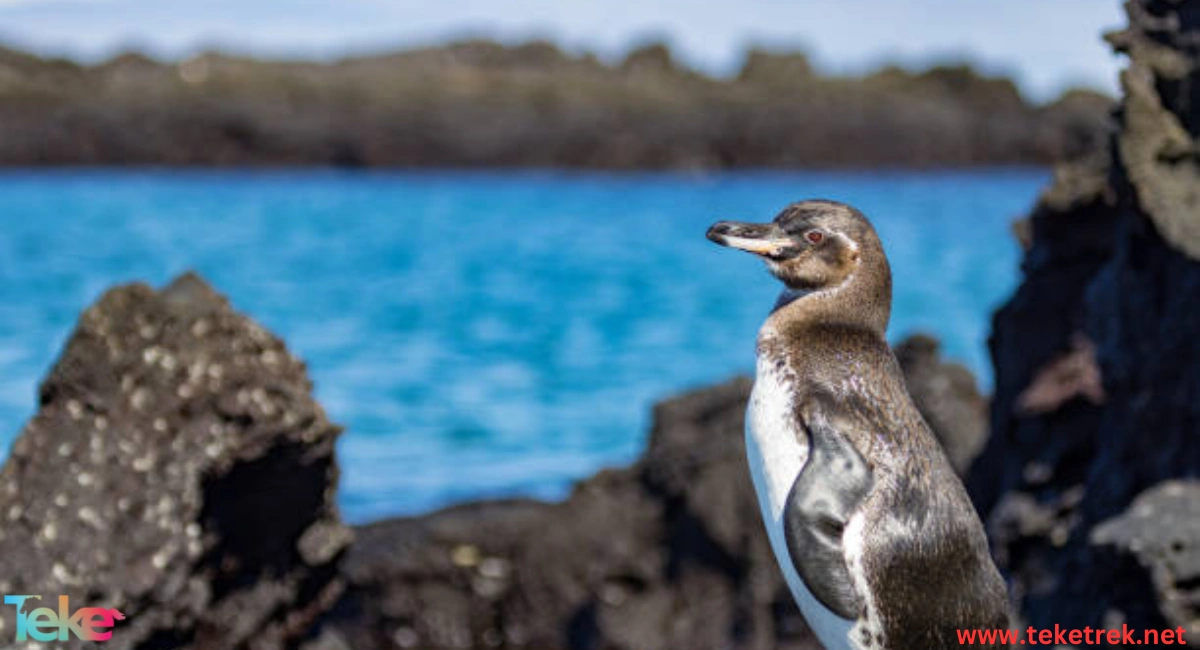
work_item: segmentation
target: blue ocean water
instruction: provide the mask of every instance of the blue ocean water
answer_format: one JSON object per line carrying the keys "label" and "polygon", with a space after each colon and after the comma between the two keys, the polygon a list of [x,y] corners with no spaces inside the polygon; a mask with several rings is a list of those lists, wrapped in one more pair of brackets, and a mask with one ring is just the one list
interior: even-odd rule
{"label": "blue ocean water", "polygon": [[667,395],[752,371],[754,336],[778,289],[757,260],[707,243],[704,229],[717,219],[767,220],[792,199],[826,197],[850,202],[872,216],[885,242],[896,277],[892,339],[920,329],[941,337],[946,354],[965,363],[990,384],[985,344],[991,310],[1013,290],[1019,254],[1009,223],[1028,210],[1049,174],[1043,170],[992,170],[967,172],[655,174],[248,172],[88,171],[0,172],[0,441],[6,450],[35,405],[36,385],[52,363],[81,310],[112,284],[144,279],[158,286],[186,268],[200,271],[243,310],[280,335],[309,366],[319,398],[333,419],[349,428],[341,443],[342,507],[352,522],[426,510],[471,497],[510,495],[562,497],[573,479],[635,459],[645,440],[651,404]]}

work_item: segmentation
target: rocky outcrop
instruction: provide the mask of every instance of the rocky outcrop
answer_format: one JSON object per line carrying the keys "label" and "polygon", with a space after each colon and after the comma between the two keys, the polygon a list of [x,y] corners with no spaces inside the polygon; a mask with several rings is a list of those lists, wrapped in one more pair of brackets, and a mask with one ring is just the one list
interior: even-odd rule
{"label": "rocky outcrop", "polygon": [[[44,605],[57,609],[57,596],[69,595],[71,610],[85,606],[115,608],[125,615],[105,648],[271,649],[293,647],[308,634],[315,619],[337,599],[343,584],[336,568],[351,533],[341,524],[333,502],[338,472],[333,446],[339,432],[312,397],[305,368],[279,340],[236,312],[196,276],[185,275],[158,293],[141,284],[112,289],[83,314],[60,359],[41,386],[39,410],[20,435],[0,475],[0,594],[41,594]],[[14,640],[14,609],[5,606],[1,639]],[[75,640],[54,647],[92,647]]]}
{"label": "rocky outcrop", "polygon": [[263,61],[208,54],[169,64],[131,53],[90,67],[0,49],[0,165],[59,165],[63,164],[427,166],[446,167],[500,166],[634,168],[819,167],[937,167],[1006,164],[1046,164],[1090,150],[1103,137],[1110,101],[1094,93],[1074,92],[1045,107],[1028,104],[1009,79],[986,77],[965,66],[943,67],[916,74],[893,67],[861,78],[826,78],[812,71],[804,54],[751,50],[741,73],[732,79],[713,79],[679,64],[664,45],[640,47],[618,64],[606,65],[591,55],[572,56],[545,42],[506,46],[478,41],[327,63]]}
{"label": "rocky outcrop", "polygon": [[[989,444],[971,471],[969,487],[988,523],[998,558],[1008,574],[1027,621],[1034,626],[1095,627],[1120,617],[1132,626],[1155,627],[1171,616],[1165,607],[1134,607],[1122,593],[1122,584],[1138,590],[1157,583],[1149,573],[1135,579],[1111,548],[1126,544],[1128,527],[1099,525],[1125,511],[1138,495],[1165,480],[1200,475],[1200,310],[1195,309],[1200,290],[1200,156],[1200,104],[1195,89],[1200,87],[1200,15],[1187,4],[1162,0],[1137,0],[1127,3],[1130,26],[1108,39],[1131,59],[1121,79],[1126,94],[1117,113],[1118,130],[1105,153],[1093,161],[1062,169],[1030,217],[1031,240],[1023,262],[1024,280],[1012,299],[996,314],[991,344],[996,373]],[[1200,542],[1188,521],[1157,521],[1159,533],[1188,547]],[[1200,633],[1192,619],[1193,640]],[[1116,574],[1129,581],[1113,583]]]}

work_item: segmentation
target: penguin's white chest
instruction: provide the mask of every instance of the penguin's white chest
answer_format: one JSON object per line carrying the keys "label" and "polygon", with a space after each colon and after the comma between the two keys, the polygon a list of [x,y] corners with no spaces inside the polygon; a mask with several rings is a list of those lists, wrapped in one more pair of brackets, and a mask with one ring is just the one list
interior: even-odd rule
{"label": "penguin's white chest", "polygon": [[747,455],[753,482],[772,549],[792,594],[807,622],[827,650],[857,650],[859,646],[850,639],[854,622],[840,618],[817,601],[798,575],[787,547],[784,529],[784,511],[789,493],[808,457],[807,436],[798,429],[795,419],[793,390],[785,371],[777,370],[771,360],[760,359],[746,418],[746,439]]}

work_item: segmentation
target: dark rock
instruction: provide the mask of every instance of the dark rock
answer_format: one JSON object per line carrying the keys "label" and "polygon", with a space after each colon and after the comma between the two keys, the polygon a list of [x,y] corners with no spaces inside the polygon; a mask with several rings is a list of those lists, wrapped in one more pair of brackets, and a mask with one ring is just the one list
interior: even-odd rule
{"label": "dark rock", "polygon": [[1037,627],[1102,627],[1110,612],[1121,611],[1130,627],[1156,627],[1168,616],[1160,606],[1131,608],[1123,590],[1144,594],[1149,576],[1138,577],[1118,555],[1091,545],[1098,525],[1126,510],[1137,495],[1166,480],[1200,475],[1200,316],[1195,297],[1200,295],[1200,159],[1196,154],[1200,107],[1195,90],[1200,87],[1200,15],[1191,3],[1137,0],[1126,4],[1131,26],[1109,38],[1131,60],[1121,79],[1126,95],[1117,113],[1118,129],[1102,156],[1061,170],[1029,218],[1032,235],[1023,263],[1024,280],[1011,300],[996,314],[991,346],[997,376],[988,446],[972,467],[967,487],[988,524],[996,554],[1011,583],[1028,623]]}
{"label": "dark rock", "polygon": [[987,399],[979,393],[975,379],[968,369],[960,364],[943,361],[940,357],[938,340],[926,335],[914,335],[896,345],[895,352],[904,373],[908,390],[948,455],[954,468],[960,475],[965,474],[971,463],[982,449],[987,437]]}
{"label": "dark rock", "polygon": [[[333,502],[338,473],[333,446],[339,432],[312,398],[305,368],[278,339],[235,311],[196,276],[185,275],[160,292],[135,284],[111,290],[83,314],[60,359],[40,388],[40,409],[19,437],[0,475],[0,593],[39,594],[52,605],[60,594],[69,596],[72,609],[84,606],[113,607],[125,615],[106,648],[157,648],[268,649],[292,647],[308,634],[313,621],[338,597],[342,585],[336,567],[351,534],[340,522]],[[6,606],[0,636],[13,639],[14,611]],[[91,646],[74,641],[62,647]]]}
{"label": "dark rock", "polygon": [[[349,591],[322,626],[326,637],[358,650],[393,648],[496,648],[553,650],[634,649],[655,648],[793,650],[820,648],[794,605],[769,548],[747,471],[743,443],[743,416],[751,382],[743,379],[671,399],[657,406],[647,452],[633,467],[604,472],[579,484],[566,502],[556,504],[516,501],[464,505],[424,517],[386,521],[361,528],[343,567]],[[962,459],[979,446],[984,424],[984,403],[965,369],[939,360],[936,341],[923,337],[899,346],[910,387],[944,440],[954,441]]]}

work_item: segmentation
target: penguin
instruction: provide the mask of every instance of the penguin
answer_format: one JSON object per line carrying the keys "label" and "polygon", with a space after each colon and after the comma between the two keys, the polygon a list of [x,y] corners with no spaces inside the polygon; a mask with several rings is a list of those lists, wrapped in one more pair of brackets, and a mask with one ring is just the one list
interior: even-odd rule
{"label": "penguin", "polygon": [[746,415],[746,447],[751,476],[773,552],[803,616],[827,650],[938,650],[962,647],[956,630],[1008,628],[1007,587],[992,560],[983,527],[961,481],[907,391],[901,369],[885,338],[891,310],[891,271],[880,240],[869,220],[852,206],[828,200],[808,200],[789,205],[769,223],[716,222],[706,234],[712,242],[759,256],[784,288],[758,335],[756,376]]}

